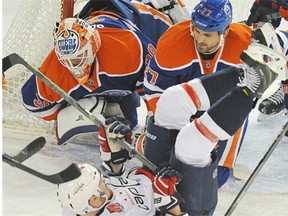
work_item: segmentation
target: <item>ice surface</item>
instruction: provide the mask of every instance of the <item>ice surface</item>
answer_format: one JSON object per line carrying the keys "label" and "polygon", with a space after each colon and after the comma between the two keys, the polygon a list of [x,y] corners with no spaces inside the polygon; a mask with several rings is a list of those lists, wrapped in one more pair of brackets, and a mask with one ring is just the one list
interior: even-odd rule
{"label": "ice surface", "polygon": [[[268,216],[272,215],[283,216],[288,215],[288,159],[287,155],[288,149],[288,143],[281,142],[269,159],[262,170],[249,189],[232,215],[239,216]],[[3,198],[2,207],[2,216],[29,216],[33,215],[42,216],[55,216],[61,214],[61,207],[57,200],[55,185],[51,184],[11,166],[7,164],[3,163],[2,168],[2,194]],[[29,131],[16,132],[3,128],[3,144],[2,146],[3,152],[13,155],[35,138],[44,135],[47,140],[47,144],[40,152],[29,159],[24,164],[40,172],[47,174],[53,174],[62,170],[68,166],[73,162],[82,163],[82,162],[99,163],[99,147],[95,144],[57,146],[54,136],[41,134],[29,134]],[[235,172],[237,176],[247,179],[249,175],[257,165],[272,143],[274,139],[280,131],[282,126],[287,121],[287,117],[281,117],[269,122],[260,124],[256,122],[257,110],[253,110],[250,116],[250,123],[247,134],[236,165],[238,168]],[[236,195],[244,184],[244,180],[240,181],[231,178],[224,187],[219,190],[219,202],[215,214],[217,216],[223,216]],[[4,35],[14,15],[19,4],[20,0],[3,0],[3,33]]]}
{"label": "ice surface", "polygon": [[[288,143],[281,142],[271,156],[236,209],[233,215],[263,215],[288,215],[287,211],[288,195],[288,160],[287,156],[288,148]],[[56,196],[56,189],[54,185],[8,165],[3,163],[3,216],[36,215],[60,215],[61,209]],[[99,153],[99,146],[93,143],[86,143],[85,145],[77,144],[58,146],[54,137],[46,135],[47,143],[41,151],[26,161],[24,164],[46,174],[53,174],[62,170],[68,166],[73,162],[80,163],[87,162],[95,164],[100,164]],[[249,129],[237,162],[239,169],[235,174],[246,179],[257,165],[272,143],[287,119],[287,117],[283,117],[271,122],[260,124],[256,122],[257,110],[254,110],[250,116],[250,122]],[[8,130],[4,129],[3,134],[3,152],[13,155],[31,141],[44,134],[28,134],[27,132],[14,134]],[[243,185],[244,181],[230,179],[223,188],[219,190],[219,202],[215,214],[220,216],[224,214]]]}

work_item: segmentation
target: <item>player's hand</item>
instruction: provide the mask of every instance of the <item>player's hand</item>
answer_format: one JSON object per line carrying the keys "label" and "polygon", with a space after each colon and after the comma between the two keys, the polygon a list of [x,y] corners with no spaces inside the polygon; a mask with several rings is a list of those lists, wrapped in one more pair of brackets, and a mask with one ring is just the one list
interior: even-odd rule
{"label": "player's hand", "polygon": [[143,168],[141,168],[137,169],[136,174],[143,174],[145,175],[151,180],[154,192],[165,196],[170,195],[168,196],[174,195],[176,190],[175,185],[178,184],[182,177],[182,175],[174,169],[171,165],[167,165],[167,166],[160,167],[153,173],[147,169]]}
{"label": "player's hand", "polygon": [[99,134],[98,136],[100,144],[100,153],[102,160],[106,161],[107,162],[111,162],[114,164],[119,164],[123,163],[127,160],[131,159],[131,157],[128,151],[121,147],[122,146],[118,143],[117,138],[121,139],[125,139],[128,143],[132,143],[131,138],[132,132],[129,126],[129,121],[125,119],[121,118],[111,117],[113,118],[109,118],[105,121],[105,125],[101,125],[99,129]]}

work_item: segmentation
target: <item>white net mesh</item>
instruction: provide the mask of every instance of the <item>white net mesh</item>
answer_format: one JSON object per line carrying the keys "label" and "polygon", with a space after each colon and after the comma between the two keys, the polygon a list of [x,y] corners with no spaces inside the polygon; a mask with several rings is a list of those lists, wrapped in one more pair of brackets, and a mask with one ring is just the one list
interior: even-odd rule
{"label": "white net mesh", "polygon": [[[24,58],[28,62],[35,67],[39,67],[45,57],[53,47],[53,39],[52,32],[55,22],[60,20],[62,9],[62,0],[23,0],[12,23],[3,39],[3,57],[15,52]],[[2,92],[2,103],[3,113],[2,115],[3,129],[8,128],[16,128],[14,129],[22,128],[28,132],[39,131],[54,132],[54,122],[50,122],[44,121],[36,117],[25,109],[22,104],[21,88],[26,81],[32,74],[22,66],[15,66],[6,72],[5,73],[5,86]],[[249,10],[253,2],[252,0],[230,0],[233,5],[234,21],[241,21],[247,19],[249,14]],[[192,9],[200,0],[184,0],[189,10],[192,11]],[[87,0],[78,0],[75,5],[75,11],[78,11],[85,4]]]}
{"label": "white net mesh", "polygon": [[[19,9],[12,23],[3,39],[3,57],[15,52],[22,56],[27,61],[36,67],[39,67],[44,58],[49,52],[53,46],[53,39],[52,32],[55,22],[60,20],[61,12],[61,0],[26,0],[21,2]],[[20,127],[38,130],[53,131],[54,126],[54,122],[46,122],[35,117],[24,108],[22,104],[21,88],[25,82],[32,74],[22,66],[17,65],[5,72],[5,84],[2,93],[2,103],[3,113],[2,117],[3,123],[3,127]]]}

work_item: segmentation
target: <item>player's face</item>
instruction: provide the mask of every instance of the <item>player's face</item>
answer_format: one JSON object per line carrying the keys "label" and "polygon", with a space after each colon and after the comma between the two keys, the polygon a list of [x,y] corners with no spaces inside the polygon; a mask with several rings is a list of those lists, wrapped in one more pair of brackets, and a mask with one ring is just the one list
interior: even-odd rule
{"label": "player's face", "polygon": [[196,48],[200,53],[207,54],[215,52],[218,49],[220,42],[221,39],[218,33],[219,32],[205,32],[198,29],[194,27],[193,33],[195,42],[196,44]]}
{"label": "player's face", "polygon": [[107,197],[103,196],[101,197],[93,195],[91,197],[89,200],[89,204],[94,208],[98,208],[103,205],[103,204],[106,200],[108,196],[108,199],[113,195],[111,189],[107,187],[107,186],[103,177],[102,175],[101,178],[99,185],[98,186],[98,187],[101,191],[105,193]]}

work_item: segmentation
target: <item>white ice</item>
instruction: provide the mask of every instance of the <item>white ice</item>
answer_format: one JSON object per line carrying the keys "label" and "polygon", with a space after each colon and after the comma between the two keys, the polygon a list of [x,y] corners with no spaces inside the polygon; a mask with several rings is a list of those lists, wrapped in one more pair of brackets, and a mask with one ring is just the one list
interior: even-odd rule
{"label": "white ice", "polygon": [[[288,215],[288,159],[287,155],[288,149],[288,143],[281,142],[271,156],[235,210],[233,215],[238,216],[271,216],[283,216]],[[55,185],[40,179],[11,166],[3,163],[2,168],[2,188],[3,190],[2,215],[7,216],[24,216],[28,215],[47,216],[55,216],[61,214],[61,208],[56,196]],[[47,144],[40,152],[29,159],[24,164],[40,172],[47,174],[53,174],[64,169],[73,162],[81,163],[84,162],[99,163],[99,157],[98,146],[94,145],[81,145],[57,146],[54,136],[45,134],[32,134],[28,131],[11,131],[3,128],[3,143],[2,148],[5,153],[13,155],[35,138],[44,135],[47,140]],[[237,162],[236,174],[246,180],[268,149],[287,120],[287,117],[280,117],[269,122],[265,123],[257,123],[256,118],[258,112],[256,108],[250,115],[250,123],[246,137]],[[244,184],[245,180],[241,181],[230,180],[223,188],[219,190],[219,200],[217,208],[215,212],[215,216],[223,216],[238,192]],[[18,0],[3,0],[3,33],[4,35],[16,11],[20,1]]]}

